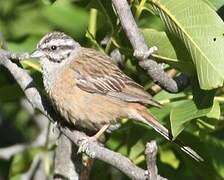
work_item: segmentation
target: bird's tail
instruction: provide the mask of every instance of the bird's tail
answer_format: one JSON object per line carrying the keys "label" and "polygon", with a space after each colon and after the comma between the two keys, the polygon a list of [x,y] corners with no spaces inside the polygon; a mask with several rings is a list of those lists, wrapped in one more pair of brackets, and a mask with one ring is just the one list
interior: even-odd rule
{"label": "bird's tail", "polygon": [[168,140],[174,143],[178,146],[179,146],[182,151],[186,153],[190,156],[197,161],[204,161],[203,158],[198,155],[194,150],[187,146],[179,139],[172,140],[172,136],[168,129],[166,128],[158,122],[156,118],[152,116],[149,112],[146,111],[146,109],[140,109],[139,108],[138,113],[142,118],[143,119],[138,119],[142,122],[150,126],[164,137]]}

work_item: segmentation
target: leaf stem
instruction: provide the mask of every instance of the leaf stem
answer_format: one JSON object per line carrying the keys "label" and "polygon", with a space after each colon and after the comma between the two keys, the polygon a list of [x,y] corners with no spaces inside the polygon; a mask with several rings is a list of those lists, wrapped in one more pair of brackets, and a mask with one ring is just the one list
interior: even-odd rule
{"label": "leaf stem", "polygon": [[137,8],[135,15],[135,20],[138,20],[141,14],[143,9],[144,9],[144,6],[146,2],[146,0],[141,0],[141,1],[138,7]]}
{"label": "leaf stem", "polygon": [[[161,104],[167,104],[173,102],[181,100],[178,98],[169,98],[171,99],[167,99],[161,100],[158,102]],[[222,96],[215,96],[214,99],[216,101],[221,102],[219,103],[224,103],[224,97]],[[189,99],[193,99],[193,97],[194,96],[191,95],[183,97],[183,99],[187,99],[185,100]]]}
{"label": "leaf stem", "polygon": [[96,36],[96,31],[97,17],[97,9],[91,8],[90,11],[90,18],[89,23],[88,30],[93,37],[95,38]]}

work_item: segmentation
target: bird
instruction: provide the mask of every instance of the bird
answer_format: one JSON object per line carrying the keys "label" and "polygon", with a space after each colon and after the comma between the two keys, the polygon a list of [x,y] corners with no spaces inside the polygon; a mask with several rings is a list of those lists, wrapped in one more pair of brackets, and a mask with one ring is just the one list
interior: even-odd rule
{"label": "bird", "polygon": [[121,71],[108,55],[91,48],[86,48],[82,46],[70,36],[62,32],[54,32],[46,33],[38,43],[35,50],[31,53],[30,58],[39,58],[42,69],[43,83],[50,100],[55,108],[67,122],[73,125],[98,132],[92,137],[96,139],[112,125],[118,123],[123,118],[131,119],[145,124],[151,127],[166,139],[175,143],[186,153],[199,162],[203,160],[194,150],[184,144],[178,138],[172,141],[172,136],[168,129],[161,124],[157,120],[148,110],[146,106],[148,105],[157,107],[161,107],[160,103],[152,99],[152,97],[149,93],[145,91],[143,87],[137,83]]}

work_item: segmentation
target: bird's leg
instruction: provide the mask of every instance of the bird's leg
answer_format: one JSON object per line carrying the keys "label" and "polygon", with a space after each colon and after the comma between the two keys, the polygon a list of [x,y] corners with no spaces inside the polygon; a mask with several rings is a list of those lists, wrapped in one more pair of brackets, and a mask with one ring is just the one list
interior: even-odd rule
{"label": "bird's leg", "polygon": [[106,131],[109,126],[109,124],[104,125],[94,136],[93,136],[82,139],[79,146],[78,153],[82,153],[83,152],[85,153],[92,158],[96,157],[95,156],[95,154],[91,152],[89,152],[88,148],[88,144],[95,141],[98,141],[99,137]]}
{"label": "bird's leg", "polygon": [[97,140],[98,140],[101,135],[106,131],[109,126],[109,124],[104,125],[94,136],[93,136],[89,138],[93,138]]}

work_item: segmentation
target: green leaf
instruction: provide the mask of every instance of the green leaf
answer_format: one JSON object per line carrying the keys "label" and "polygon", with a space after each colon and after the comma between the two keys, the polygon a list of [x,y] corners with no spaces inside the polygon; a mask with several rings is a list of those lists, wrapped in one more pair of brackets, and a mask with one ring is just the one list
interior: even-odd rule
{"label": "green leaf", "polygon": [[7,42],[7,46],[11,51],[16,52],[24,52],[31,51],[29,52],[33,51],[36,46],[37,42],[39,41],[42,36],[32,35],[30,36],[23,41],[19,43],[18,42],[14,43],[16,42]]}
{"label": "green leaf", "polygon": [[[174,173],[174,177],[180,177],[177,179],[182,179],[184,174],[188,173],[188,174],[192,176],[185,179],[194,179],[196,180],[199,179],[211,180],[209,179],[219,180],[223,179],[224,175],[220,173],[223,169],[223,141],[213,137],[211,135],[202,137],[195,136],[188,133],[182,133],[181,135],[181,139],[183,139],[185,143],[191,147],[193,149],[200,154],[201,157],[205,160],[201,163],[194,161],[181,152],[182,156],[183,154],[184,159],[182,159],[181,164],[177,171]],[[219,166],[217,169],[217,164],[219,164]],[[169,178],[172,179],[174,178]]]}
{"label": "green leaf", "polygon": [[221,49],[224,45],[224,38],[223,34],[224,30],[224,25],[222,20],[213,9],[209,7],[206,3],[201,0],[151,0],[155,11],[158,13],[170,32],[174,34],[182,40],[190,53],[197,71],[200,87],[203,89],[211,89],[219,87],[223,85],[224,75],[224,65],[223,61],[224,53]]}
{"label": "green leaf", "polygon": [[13,85],[5,85],[0,87],[0,95],[1,103],[12,102],[18,101],[21,97],[23,94],[23,93],[17,84]]}
{"label": "green leaf", "polygon": [[138,142],[137,140],[137,143],[132,146],[129,154],[129,159],[136,164],[138,164],[140,160],[140,159],[142,160],[144,160],[144,156],[143,159],[141,158],[138,158],[144,153],[145,145],[140,139]]}
{"label": "green leaf", "polygon": [[93,8],[97,9],[99,13],[98,12],[97,21],[97,30],[102,30],[103,33],[107,32],[108,33],[113,32],[117,27],[117,18],[111,5],[112,4],[111,0],[104,1],[96,0],[91,0],[89,4],[88,3],[88,8]]}
{"label": "green leaf", "polygon": [[148,29],[142,29],[143,34],[147,44],[149,47],[156,46],[159,48],[157,54],[153,54],[153,56],[157,61],[161,61],[180,69],[183,73],[183,71],[191,74],[194,72],[192,72],[194,68],[189,54],[187,51],[185,46],[180,40],[173,36],[168,36],[165,32],[147,28]]}
{"label": "green leaf", "polygon": [[207,143],[205,143],[208,154],[208,156],[210,156],[212,162],[215,168],[223,178],[224,176],[224,158],[223,154],[224,148],[224,144],[223,140],[221,140],[208,136],[207,137],[205,141]]}
{"label": "green leaf", "polygon": [[10,176],[14,176],[18,174],[20,174],[27,170],[32,161],[36,154],[40,152],[41,150],[41,148],[31,148],[23,152],[18,154],[13,158],[10,171]]}
{"label": "green leaf", "polygon": [[214,103],[210,112],[206,114],[206,116],[198,118],[197,120],[197,124],[200,128],[202,130],[207,130],[205,131],[200,131],[203,133],[208,133],[212,131],[216,130],[216,128],[220,128],[218,123],[220,123],[219,119],[220,119],[221,112],[220,109],[220,105],[218,101],[214,101]]}
{"label": "green leaf", "polygon": [[164,163],[168,164],[175,169],[177,169],[179,167],[180,163],[180,162],[175,155],[174,152],[169,149],[165,148],[159,150],[163,152],[161,153],[160,154],[160,160]]}
{"label": "green leaf", "polygon": [[24,60],[22,63],[22,64],[25,69],[32,68],[30,69],[35,70],[41,72],[42,72],[40,65],[37,61],[33,60]]}
{"label": "green leaf", "polygon": [[216,11],[224,5],[224,1],[222,0],[202,0],[204,1],[212,8]]}
{"label": "green leaf", "polygon": [[188,100],[186,101],[177,107],[175,107],[172,109],[171,110],[170,116],[171,130],[173,136],[173,140],[174,139],[181,133],[191,120],[195,119],[199,117],[206,116],[212,109],[212,107],[202,108],[204,109],[198,109],[197,105],[196,104],[193,100]]}
{"label": "green leaf", "polygon": [[46,21],[46,20],[42,14],[41,13],[41,9],[39,8],[35,8],[37,9],[30,9],[21,11],[18,16],[13,22],[10,28],[12,32],[13,30],[12,37],[9,38],[16,37],[16,38],[30,34],[43,34],[47,32],[52,30],[52,25]]}
{"label": "green leaf", "polygon": [[220,107],[220,105],[218,101],[214,101],[214,103],[211,110],[206,116],[209,118],[219,119],[221,114]]}
{"label": "green leaf", "polygon": [[87,12],[82,9],[81,9],[65,0],[58,0],[51,6],[49,6],[43,9],[43,14],[47,20],[54,24],[64,31],[75,35],[76,36],[80,36],[80,35],[85,33],[86,29],[87,29],[89,16]]}

